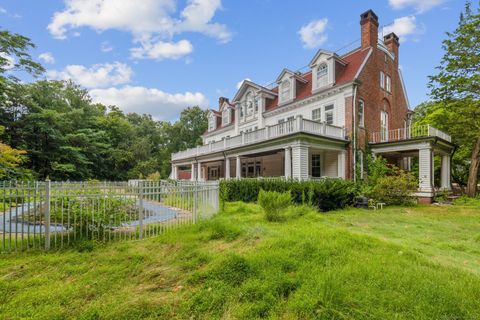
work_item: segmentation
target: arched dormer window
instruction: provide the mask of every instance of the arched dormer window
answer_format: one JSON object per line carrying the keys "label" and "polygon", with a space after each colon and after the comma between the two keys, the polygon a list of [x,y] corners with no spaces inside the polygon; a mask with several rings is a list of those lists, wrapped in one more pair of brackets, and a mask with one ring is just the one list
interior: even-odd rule
{"label": "arched dormer window", "polygon": [[211,114],[210,115],[208,119],[208,131],[212,131],[216,129],[216,117],[213,113]]}
{"label": "arched dormer window", "polygon": [[287,79],[281,82],[281,101],[287,101],[290,99],[291,95],[291,84],[289,80]]}
{"label": "arched dormer window", "polygon": [[254,98],[252,92],[248,92],[245,98],[245,103],[246,115],[249,116],[253,114],[254,108]]}
{"label": "arched dormer window", "polygon": [[316,74],[317,86],[319,88],[327,85],[328,83],[328,67],[326,63],[323,63],[318,66]]}
{"label": "arched dormer window", "polygon": [[228,125],[230,122],[231,121],[230,116],[231,113],[229,108],[227,107],[225,107],[222,112],[222,126]]}

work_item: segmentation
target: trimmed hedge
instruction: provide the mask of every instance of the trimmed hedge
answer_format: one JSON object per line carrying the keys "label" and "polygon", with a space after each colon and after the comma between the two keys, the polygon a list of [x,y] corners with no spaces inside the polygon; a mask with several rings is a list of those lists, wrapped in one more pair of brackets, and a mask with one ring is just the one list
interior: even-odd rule
{"label": "trimmed hedge", "polygon": [[278,179],[263,179],[247,178],[238,180],[233,179],[229,180],[222,180],[220,183],[220,197],[223,202],[228,201],[256,202],[259,194],[260,190],[280,192],[290,191],[293,204],[308,204],[316,206],[321,211],[329,211],[346,207],[353,204],[357,193],[356,185],[351,181],[338,179],[332,179],[305,181]]}

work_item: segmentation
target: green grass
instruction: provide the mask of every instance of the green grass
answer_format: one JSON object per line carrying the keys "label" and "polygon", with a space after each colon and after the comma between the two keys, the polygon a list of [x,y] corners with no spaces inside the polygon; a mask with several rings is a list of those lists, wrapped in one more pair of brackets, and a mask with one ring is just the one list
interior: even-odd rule
{"label": "green grass", "polygon": [[29,318],[40,319],[138,319],[253,319],[257,318],[284,319],[480,319],[480,210],[462,206],[442,207],[391,208],[380,211],[345,210],[320,215],[307,208],[290,208],[287,220],[279,223],[266,222],[261,209],[255,205],[236,203],[226,205],[225,211],[209,221],[176,230],[157,238],[141,241],[117,243],[89,248],[48,253],[26,253],[0,255],[0,318],[9,319]]}

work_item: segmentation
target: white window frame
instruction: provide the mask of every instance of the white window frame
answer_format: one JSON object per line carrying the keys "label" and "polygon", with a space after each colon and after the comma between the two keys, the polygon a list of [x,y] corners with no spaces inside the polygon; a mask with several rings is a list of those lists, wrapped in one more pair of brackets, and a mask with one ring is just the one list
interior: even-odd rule
{"label": "white window frame", "polygon": [[363,100],[359,100],[358,109],[358,125],[363,128],[365,124],[365,104]]}
{"label": "white window frame", "polygon": [[383,111],[381,111],[380,120],[380,138],[382,142],[384,142],[388,141],[388,124],[389,116],[387,112]]}
{"label": "white window frame", "polygon": [[380,71],[380,87],[383,89],[385,89],[385,73],[382,71]]}
{"label": "white window frame", "polygon": [[319,65],[316,70],[316,82],[317,88],[320,88],[325,86],[328,85],[328,64],[325,62]]}
{"label": "white window frame", "polygon": [[226,125],[230,124],[231,120],[231,113],[229,108],[227,107],[225,107],[222,112],[222,126],[226,126]]}
{"label": "white window frame", "polygon": [[[322,177],[322,158],[321,154],[317,153],[312,153],[310,159],[310,173],[311,177],[318,178]],[[318,168],[318,176],[314,176],[313,174],[314,168],[314,157],[316,158],[318,157],[318,165],[315,165],[316,168]]]}
{"label": "white window frame", "polygon": [[312,121],[321,122],[322,120],[322,108],[320,107],[312,110]]}
{"label": "white window frame", "polygon": [[386,91],[390,93],[391,91],[391,77],[387,75],[386,78]]}
{"label": "white window frame", "polygon": [[[329,124],[330,125],[334,125],[335,123],[335,106],[332,102],[332,104],[328,104],[323,107],[324,113],[323,111],[324,116],[323,118],[325,123]],[[329,123],[328,118],[329,115],[331,115],[331,123]],[[327,110],[327,108],[330,108],[331,106],[331,109]]]}
{"label": "white window frame", "polygon": [[280,99],[282,103],[291,99],[292,84],[290,80],[288,79],[286,79],[282,81],[280,85]]}
{"label": "white window frame", "polygon": [[209,116],[208,123],[208,131],[212,131],[216,129],[216,116],[212,114]]}

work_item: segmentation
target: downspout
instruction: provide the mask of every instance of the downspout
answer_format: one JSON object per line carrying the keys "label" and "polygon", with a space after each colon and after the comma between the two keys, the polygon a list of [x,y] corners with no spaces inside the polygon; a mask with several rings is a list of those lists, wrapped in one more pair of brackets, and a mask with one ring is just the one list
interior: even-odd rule
{"label": "downspout", "polygon": [[357,89],[357,85],[354,81],[353,86],[353,102],[352,100],[353,126],[352,138],[353,142],[353,152],[352,150],[353,156],[353,181],[356,182],[356,164],[357,144],[357,135],[356,114],[356,99]]}

